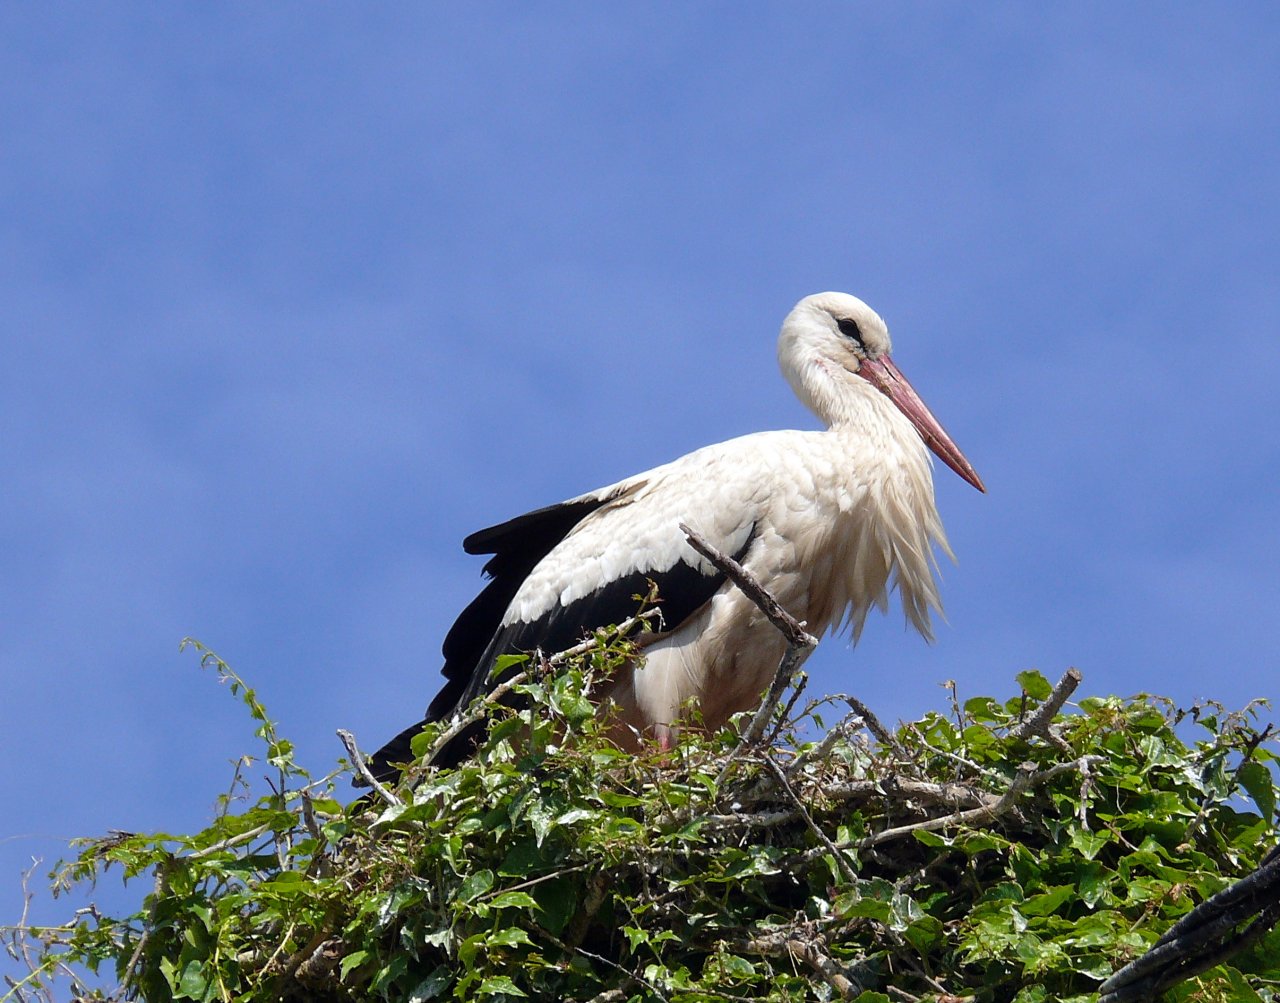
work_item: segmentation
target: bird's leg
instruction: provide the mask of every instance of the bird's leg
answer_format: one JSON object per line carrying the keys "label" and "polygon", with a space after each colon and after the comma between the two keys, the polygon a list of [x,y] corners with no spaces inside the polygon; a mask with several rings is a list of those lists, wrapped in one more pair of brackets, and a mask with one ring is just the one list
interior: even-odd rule
{"label": "bird's leg", "polygon": [[672,751],[675,747],[677,739],[677,728],[667,724],[653,724],[652,729],[653,733],[660,750],[665,753]]}

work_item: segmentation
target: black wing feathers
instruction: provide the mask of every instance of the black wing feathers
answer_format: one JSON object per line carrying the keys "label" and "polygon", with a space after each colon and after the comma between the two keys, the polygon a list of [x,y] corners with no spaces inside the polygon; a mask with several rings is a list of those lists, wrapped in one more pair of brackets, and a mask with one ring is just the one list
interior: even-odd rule
{"label": "black wing feathers", "polygon": [[[584,635],[603,626],[620,623],[639,612],[640,600],[656,586],[661,621],[655,628],[661,632],[674,631],[714,596],[727,577],[717,570],[706,572],[683,561],[677,561],[671,568],[661,571],[636,572],[608,583],[595,591],[564,606],[556,606],[534,621],[513,623],[498,630],[475,665],[465,686],[461,687],[452,706],[444,707],[445,695],[453,696],[453,686],[448,687],[433,701],[430,713],[448,714],[456,707],[464,707],[495,684],[489,673],[500,655],[538,650],[551,654],[567,649],[582,640]],[[754,539],[754,527],[739,551],[732,556],[739,561],[744,558]]]}
{"label": "black wing feathers", "polygon": [[463,542],[464,551],[471,554],[494,554],[483,569],[491,580],[480,593],[461,613],[445,637],[442,648],[445,661],[442,672],[447,682],[428,707],[427,720],[439,720],[459,704],[488,648],[514,595],[533,568],[589,514],[609,502],[613,494],[545,507],[471,534]]}
{"label": "black wing feathers", "polygon": [[[463,541],[466,553],[493,555],[483,569],[492,579],[459,616],[443,641],[445,685],[430,703],[425,720],[401,733],[371,758],[371,768],[379,779],[395,778],[396,770],[389,764],[411,760],[409,742],[426,722],[443,719],[493,687],[496,681],[489,676],[499,655],[540,650],[549,654],[571,647],[592,630],[627,619],[639,611],[637,596],[646,596],[656,584],[661,621],[658,631],[672,632],[710,600],[726,579],[718,570],[707,573],[681,560],[664,571],[636,572],[609,583],[563,607],[556,606],[535,621],[500,626],[513,597],[533,568],[587,516],[639,486],[634,484],[613,493],[546,507],[472,534]],[[435,760],[439,766],[454,765],[468,754],[483,729],[482,723],[454,741]],[[742,561],[754,540],[754,527],[734,558]]]}
{"label": "black wing feathers", "polygon": [[381,748],[370,760],[371,769],[380,780],[393,779],[397,771],[389,764],[411,760],[410,741],[427,722],[439,720],[451,713],[459,703],[482,659],[491,664],[485,657],[514,594],[535,565],[561,541],[587,515],[619,496],[621,492],[547,506],[469,535],[462,543],[466,553],[495,555],[485,564],[484,573],[492,579],[461,613],[442,642],[444,686],[431,702],[424,720],[408,728]]}

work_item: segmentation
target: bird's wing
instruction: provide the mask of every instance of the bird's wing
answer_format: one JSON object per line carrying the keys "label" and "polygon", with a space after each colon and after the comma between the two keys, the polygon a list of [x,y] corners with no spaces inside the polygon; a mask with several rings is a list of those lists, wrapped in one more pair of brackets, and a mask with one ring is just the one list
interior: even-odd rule
{"label": "bird's wing", "polygon": [[462,611],[444,639],[442,650],[445,660],[442,671],[447,683],[431,702],[426,720],[441,720],[463,701],[464,692],[471,688],[472,677],[499,629],[512,599],[533,568],[587,516],[610,503],[625,498],[637,488],[639,483],[623,482],[589,494],[541,508],[471,534],[463,542],[464,551],[471,554],[493,554],[482,570],[491,579],[477,597]]}
{"label": "bird's wing", "polygon": [[[573,645],[586,631],[622,621],[638,612],[637,595],[648,595],[652,581],[658,590],[663,632],[675,630],[712,598],[724,583],[724,576],[691,549],[677,525],[683,520],[721,550],[743,561],[756,536],[757,520],[769,493],[768,481],[749,462],[750,454],[779,433],[764,433],[696,451],[674,462],[582,496],[517,517],[469,536],[463,543],[467,552],[493,554],[484,567],[491,580],[457,619],[443,643],[445,684],[430,704],[425,720],[405,730],[376,753],[370,764],[379,779],[396,775],[390,764],[410,760],[410,741],[425,723],[445,718],[494,685],[490,670],[500,654],[538,649],[550,654]],[[461,735],[435,758],[439,765],[453,765],[468,753],[480,729]],[[777,440],[780,452],[791,452],[789,441]]]}
{"label": "bird's wing", "polygon": [[[690,547],[678,525],[685,520],[725,552],[741,560],[753,541],[760,486],[742,472],[722,443],[589,495],[511,521],[469,537],[464,545],[470,552],[496,552],[485,568],[494,577],[480,597],[464,613],[445,643],[449,684],[432,703],[430,714],[444,716],[492,687],[492,665],[501,654],[539,650],[550,654],[570,647],[591,630],[622,621],[638,613],[640,597],[657,588],[661,632],[674,631],[711,599],[726,577]],[[487,638],[476,627],[488,627]]]}

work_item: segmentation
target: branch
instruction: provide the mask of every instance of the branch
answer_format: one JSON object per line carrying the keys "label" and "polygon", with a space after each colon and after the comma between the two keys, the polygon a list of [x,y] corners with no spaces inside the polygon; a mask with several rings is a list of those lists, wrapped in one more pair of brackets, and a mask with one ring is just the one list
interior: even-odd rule
{"label": "branch", "polygon": [[863,719],[868,729],[876,739],[899,755],[903,759],[907,758],[898,744],[894,736],[879,720],[872,710],[864,703],[855,697],[844,694],[843,698],[853,711]]}
{"label": "branch", "polygon": [[347,751],[355,768],[368,784],[388,805],[397,806],[402,804],[400,798],[391,791],[375,777],[358,748],[353,734],[345,729],[337,729],[337,734]]}
{"label": "branch", "polygon": [[819,828],[792,788],[785,773],[767,752],[764,758],[766,763],[794,806],[796,811],[819,842],[832,856],[849,882],[856,885],[858,881],[858,875],[844,855],[832,842],[830,838]]}
{"label": "branch", "polygon": [[[527,668],[501,682],[453,718],[448,728],[437,737],[420,761],[430,764],[445,746],[469,727],[487,717],[491,709],[516,687],[529,681],[530,673]],[[567,661],[598,649],[615,638],[622,637],[641,624],[661,615],[661,608],[656,607],[640,612],[608,630],[600,632],[576,645],[543,659],[543,667],[550,668],[557,667]]]}
{"label": "branch", "polygon": [[[987,801],[972,808],[923,820],[919,822],[883,830],[858,840],[843,841],[835,844],[838,849],[869,849],[881,844],[920,831],[930,831],[961,826],[980,826],[989,825],[1012,812],[1021,796],[1029,790],[1069,771],[1085,771],[1101,760],[1100,756],[1088,755],[1069,763],[1058,764],[1038,772],[1032,763],[1021,764],[1004,793],[998,798],[989,795]],[[804,864],[827,851],[820,846],[797,854],[790,858],[791,864]]]}
{"label": "branch", "polygon": [[1082,675],[1078,669],[1072,667],[1067,670],[1055,686],[1049,697],[1037,710],[1034,714],[1011,730],[1010,737],[1026,741],[1033,736],[1040,736],[1061,749],[1064,744],[1062,740],[1050,732],[1049,725],[1082,680]]}
{"label": "branch", "polygon": [[819,642],[804,630],[804,625],[791,616],[759,582],[755,577],[738,562],[715,547],[685,523],[681,522],[679,527],[692,547],[728,576],[757,606],[784,636],[791,645],[797,647],[814,647]]}
{"label": "branch", "polygon": [[840,741],[848,741],[859,728],[866,726],[866,718],[854,709],[824,736],[820,743],[797,756],[786,768],[788,778],[798,776],[810,762],[825,763],[832,748]]}
{"label": "branch", "polygon": [[[1170,987],[1218,964],[1256,942],[1280,921],[1280,854],[1273,850],[1253,873],[1207,899],[1172,926],[1147,953],[1122,968],[1099,987],[1100,1003],[1127,1003],[1151,998]],[[1234,927],[1254,916],[1253,923],[1238,935],[1229,936]]]}
{"label": "branch", "polygon": [[[954,809],[960,807],[978,808],[989,807],[998,801],[997,797],[966,785],[957,783],[937,783],[889,777],[883,780],[855,780],[823,785],[813,793],[830,802],[862,802],[874,799],[896,798],[901,801],[945,805]],[[795,808],[766,810],[741,810],[730,813],[700,815],[699,819],[707,829],[768,828],[791,823],[802,818]],[[737,799],[739,804],[766,800],[774,785],[763,782],[757,789]]]}
{"label": "branch", "polygon": [[917,831],[927,831],[976,823],[991,823],[1011,811],[1020,797],[1032,786],[1038,776],[1032,763],[1023,763],[1019,767],[1005,792],[994,803],[907,825],[883,830],[854,843],[854,848],[865,849]]}
{"label": "branch", "polygon": [[820,934],[806,933],[791,927],[736,943],[734,947],[745,952],[765,956],[782,956],[800,960],[809,967],[843,999],[851,999],[860,992],[862,987],[850,977],[845,969],[825,953],[826,939]]}
{"label": "branch", "polygon": [[[757,744],[763,736],[766,726],[793,676],[819,642],[817,638],[806,632],[803,624],[790,615],[753,575],[734,559],[717,549],[682,521],[679,527],[692,547],[726,575],[761,611],[782,634],[788,645],[767,694],[745,730],[740,748]],[[732,755],[720,775],[722,780],[733,760]]]}

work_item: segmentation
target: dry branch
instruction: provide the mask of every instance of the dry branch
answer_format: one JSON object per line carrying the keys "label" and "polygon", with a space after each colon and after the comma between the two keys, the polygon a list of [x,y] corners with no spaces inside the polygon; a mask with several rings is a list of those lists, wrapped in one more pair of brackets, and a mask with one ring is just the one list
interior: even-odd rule
{"label": "dry branch", "polygon": [[[759,743],[772,716],[793,676],[819,642],[817,638],[807,632],[802,623],[789,614],[764,586],[738,562],[715,547],[682,521],[679,527],[692,547],[728,576],[742,592],[749,597],[786,639],[788,647],[781,660],[772,683],[760,706],[752,717],[743,734],[742,749]],[[720,780],[725,776],[735,757],[731,756],[721,773]]]}
{"label": "dry branch", "polygon": [[861,986],[850,976],[849,972],[826,953],[826,937],[809,930],[802,930],[795,927],[783,928],[733,945],[743,952],[762,956],[787,957],[801,961],[833,989],[843,999],[851,999],[861,991]]}
{"label": "dry branch", "polygon": [[337,729],[337,734],[347,751],[353,766],[364,780],[366,785],[372,788],[384,802],[392,806],[398,806],[402,803],[399,797],[392,792],[375,777],[357,746],[354,735],[345,729]]}
{"label": "dry branch", "polygon": [[1072,667],[1067,670],[1054,687],[1049,697],[1036,711],[1032,716],[1012,729],[1010,733],[1011,737],[1027,741],[1034,736],[1040,736],[1061,749],[1065,743],[1050,731],[1049,726],[1067,700],[1082,680],[1082,675],[1078,669]]}

